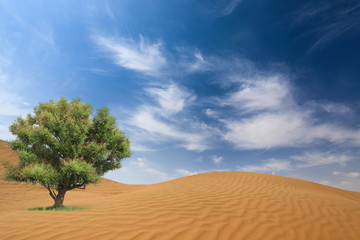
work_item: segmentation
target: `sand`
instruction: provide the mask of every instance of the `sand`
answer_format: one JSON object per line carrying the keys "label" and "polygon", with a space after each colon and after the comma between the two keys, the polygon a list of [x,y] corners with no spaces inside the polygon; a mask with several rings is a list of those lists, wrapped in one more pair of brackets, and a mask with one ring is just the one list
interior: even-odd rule
{"label": "sand", "polygon": [[[346,191],[302,180],[257,173],[237,172],[218,172],[200,174],[151,185],[127,185],[104,179],[97,186],[90,186],[84,191],[79,190],[67,192],[64,204],[68,206],[87,206],[87,210],[67,212],[35,212],[22,210],[22,209],[53,205],[52,200],[45,189],[39,186],[0,181],[0,239],[103,239],[177,239],[181,240],[198,239],[210,240],[215,239],[267,239],[337,239],[341,240],[360,239],[360,193]],[[6,160],[17,162],[17,155],[9,149],[6,142],[0,140],[0,161]],[[4,170],[0,168],[0,175]]]}

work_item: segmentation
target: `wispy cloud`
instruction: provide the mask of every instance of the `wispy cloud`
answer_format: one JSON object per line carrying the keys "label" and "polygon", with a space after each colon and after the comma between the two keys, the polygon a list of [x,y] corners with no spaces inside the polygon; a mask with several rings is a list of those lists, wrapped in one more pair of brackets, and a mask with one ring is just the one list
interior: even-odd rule
{"label": "wispy cloud", "polygon": [[132,151],[143,152],[150,152],[154,151],[154,149],[146,146],[143,146],[143,145],[132,142],[131,145],[131,149]]}
{"label": "wispy cloud", "polygon": [[242,0],[226,0],[225,3],[226,1],[225,5],[226,4],[220,11],[220,16],[224,16],[229,15],[234,11],[237,6]]}
{"label": "wispy cloud", "polygon": [[[41,40],[41,44],[46,44],[46,49],[56,49],[56,46],[54,38],[54,34],[53,30],[51,26],[47,24],[44,24],[34,27],[34,31],[33,31],[37,38],[37,39]],[[39,47],[40,49],[40,46]]]}
{"label": "wispy cloud", "polygon": [[[234,145],[237,149],[265,149],[283,147],[303,147],[310,144],[325,142],[336,143],[347,143],[353,145],[360,145],[360,131],[357,129],[350,129],[334,123],[324,121],[320,122],[317,118],[313,117],[313,108],[308,108],[298,105],[293,97],[292,88],[289,84],[286,76],[275,75],[262,78],[256,77],[250,80],[240,82],[240,86],[226,98],[219,101],[219,105],[227,105],[232,107],[239,115],[239,109],[241,114],[236,117],[221,119],[228,131],[223,134],[223,138]],[[342,114],[347,112],[345,106],[332,104],[324,106],[327,112],[335,112]]]}
{"label": "wispy cloud", "polygon": [[169,174],[164,171],[157,168],[153,166],[153,162],[146,158],[140,157],[132,158],[124,161],[122,168],[106,173],[104,177],[117,181],[126,183],[131,184],[152,184],[167,181],[173,179],[174,177],[169,176]]}
{"label": "wispy cloud", "polygon": [[[176,48],[179,53],[178,66],[172,62],[177,57],[173,56],[171,61],[166,59],[163,53],[166,52],[161,42],[151,43],[141,36],[139,41],[122,38],[107,38],[97,35],[95,40],[99,46],[108,51],[114,60],[119,66],[145,74],[154,76],[163,74],[165,65],[178,71],[185,68],[185,74],[191,74],[195,71],[210,71],[218,74],[222,79],[217,82],[227,92],[224,97],[214,97],[212,101],[208,101],[198,115],[194,115],[189,109],[194,103],[202,101],[194,93],[172,81],[166,84],[144,88],[148,102],[137,107],[132,113],[126,124],[139,136],[153,142],[172,142],[188,150],[201,151],[209,150],[215,145],[211,140],[215,140],[216,135],[240,150],[294,147],[299,148],[311,145],[328,143],[337,144],[348,144],[352,146],[360,145],[360,131],[331,121],[317,118],[316,114],[319,109],[327,114],[336,114],[341,117],[350,112],[350,108],[345,105],[331,102],[319,103],[315,101],[310,104],[299,105],[295,99],[294,87],[288,74],[272,71],[260,71],[249,61],[245,59],[236,59],[230,62],[217,57],[205,57],[199,49]],[[217,123],[210,127],[200,115],[201,113]],[[138,145],[142,145],[141,141],[135,140]],[[240,1],[233,1],[234,7]]]}
{"label": "wispy cloud", "polygon": [[178,142],[180,147],[190,150],[199,151],[203,151],[211,148],[211,144],[208,137],[211,137],[211,129],[205,125],[198,124],[194,123],[189,123],[186,129],[179,130],[180,127],[175,123],[164,120],[160,120],[160,118],[156,117],[156,113],[150,109],[145,108],[139,111],[129,120],[129,124],[133,126],[141,129],[145,131],[145,135],[141,134],[146,139],[151,141],[152,140],[156,142],[173,141]]}
{"label": "wispy cloud", "polygon": [[176,169],[176,173],[181,175],[182,176],[189,176],[194,175],[200,173],[196,171],[191,171],[184,169],[180,168],[182,169]]}
{"label": "wispy cloud", "polygon": [[13,49],[12,45],[3,44],[5,45],[0,45],[0,139],[5,140],[9,140],[14,138],[10,132],[8,128],[14,121],[18,115],[19,116],[26,117],[27,113],[32,113],[32,108],[30,103],[28,102],[29,100],[23,97],[18,91],[19,87],[20,88],[18,80],[20,75],[17,71],[19,67],[14,65],[13,53]]}
{"label": "wispy cloud", "polygon": [[346,186],[351,185],[351,182],[347,181],[341,181],[340,184],[340,186]]}
{"label": "wispy cloud", "polygon": [[178,53],[179,63],[182,68],[189,74],[197,72],[201,72],[212,71],[214,66],[213,59],[210,57],[205,57],[202,52],[198,49],[189,48],[183,47],[178,47],[177,49]]}
{"label": "wispy cloud", "polygon": [[148,166],[146,159],[142,158],[136,158],[131,161],[130,164],[135,165],[139,167],[145,172],[156,177],[162,181],[170,180],[168,174],[164,172],[154,168]]}
{"label": "wispy cloud", "polygon": [[248,110],[252,111],[267,110],[275,110],[280,108],[284,108],[292,104],[292,99],[290,95],[290,89],[287,82],[282,75],[274,75],[270,76],[261,77],[261,76],[249,79],[240,80],[241,84],[240,88],[235,92],[231,93],[229,97],[225,102],[231,105],[240,109]]}
{"label": "wispy cloud", "polygon": [[313,111],[317,111],[321,112],[323,111],[327,113],[333,114],[337,114],[341,115],[345,114],[349,114],[353,113],[352,109],[345,105],[344,104],[326,101],[318,102],[320,101],[310,101],[306,103],[306,107],[310,108]]}
{"label": "wispy cloud", "polygon": [[271,172],[269,173],[275,174],[276,171],[286,171],[291,169],[291,162],[286,160],[270,159],[268,161],[267,159],[264,163],[257,165],[250,165],[242,166],[244,167],[238,166],[236,167],[237,171],[256,172],[261,172],[266,173]]}
{"label": "wispy cloud", "polygon": [[309,115],[298,112],[282,112],[280,113],[270,113],[258,114],[252,117],[246,118],[239,120],[223,120],[228,131],[223,135],[224,139],[233,144],[237,149],[264,149],[284,147],[304,147],[309,144],[322,143],[318,141],[341,144],[342,143],[347,143],[353,146],[357,146],[360,142],[359,131],[355,129],[355,131],[331,124],[313,124],[314,120],[309,117]]}
{"label": "wispy cloud", "polygon": [[[0,17],[0,21],[2,24],[0,31],[1,36],[0,55],[3,54],[14,62],[16,61],[16,69],[22,63],[23,57],[30,61],[35,58],[37,63],[45,63],[55,55],[58,59],[60,51],[56,43],[56,34],[52,25],[46,21],[31,21],[34,19],[29,19],[29,15],[22,15],[18,13],[16,4],[0,2],[0,6],[3,11]],[[34,62],[32,62],[31,67],[36,68]]]}
{"label": "wispy cloud", "polygon": [[36,85],[40,84],[44,75],[43,69],[47,68],[46,64],[55,56],[58,57],[59,50],[56,43],[56,33],[52,25],[46,21],[37,21],[31,18],[35,16],[31,14],[20,14],[21,12],[17,5],[10,2],[0,2],[1,11],[0,18],[1,25],[0,30],[1,39],[0,50],[0,139],[8,140],[14,138],[8,130],[8,126],[12,124],[18,115],[24,117],[29,113],[32,113],[32,103],[39,101],[39,89],[44,90],[43,86],[38,88]]}
{"label": "wispy cloud", "polygon": [[85,6],[85,10],[87,15],[92,17],[105,16],[106,16],[114,20],[116,19],[114,12],[112,10],[111,6],[108,1],[103,1],[99,2],[95,1],[93,2],[87,2],[87,4]]}
{"label": "wispy cloud", "polygon": [[5,140],[5,141],[14,139],[14,136],[10,133],[9,128],[9,126],[8,125],[4,125],[0,124],[0,138],[1,140]]}
{"label": "wispy cloud", "polygon": [[224,139],[230,142],[238,149],[266,149],[278,147],[294,147],[308,141],[306,138],[306,134],[304,127],[306,127],[306,121],[304,121],[303,117],[297,113],[267,113],[263,114],[259,114],[255,116],[238,120],[223,120],[228,131],[223,135]]}
{"label": "wispy cloud", "polygon": [[331,174],[338,176],[344,176],[350,178],[359,178],[360,176],[360,172],[347,172],[333,171],[333,173]]}
{"label": "wispy cloud", "polygon": [[8,128],[16,118],[18,116],[26,117],[27,113],[32,113],[32,109],[29,105],[29,103],[25,101],[25,99],[12,92],[5,89],[0,89],[0,122],[1,120],[0,129],[0,139],[5,140],[9,140],[14,138],[10,133]]}
{"label": "wispy cloud", "polygon": [[138,72],[146,75],[157,76],[161,74],[163,68],[167,63],[166,59],[163,54],[162,43],[159,39],[157,42],[152,43],[140,35],[139,42],[133,39],[121,38],[110,38],[98,35],[93,37],[97,45],[101,47],[104,51],[109,53],[110,57],[113,59],[114,63],[124,68]]}
{"label": "wispy cloud", "polygon": [[[9,56],[5,56],[1,54],[7,51],[0,46],[0,116],[11,116],[26,115],[31,109],[25,99],[17,94],[15,90],[19,87],[17,81],[16,81],[18,77],[14,70],[15,68],[13,65],[13,59]],[[8,55],[12,55],[9,52]]]}
{"label": "wispy cloud", "polygon": [[306,151],[301,155],[297,156],[293,156],[290,158],[298,162],[294,165],[298,168],[304,168],[318,166],[333,164],[339,164],[343,165],[347,162],[353,159],[353,156],[345,154],[334,153],[330,152]]}
{"label": "wispy cloud", "polygon": [[[334,153],[333,152],[305,151],[302,155],[291,156],[285,160],[272,158],[264,161],[260,164],[255,164],[243,166],[236,166],[236,169],[239,171],[258,172],[269,173],[269,172],[274,174],[276,171],[293,171],[297,169],[308,168],[318,166],[322,166],[334,164],[339,164],[343,166],[349,161],[354,160],[353,156],[348,154]],[[360,173],[356,172],[343,173],[343,172],[334,171],[332,175],[339,175],[356,178],[356,177],[360,176]]]}
{"label": "wispy cloud", "polygon": [[24,118],[28,113],[32,113],[32,109],[26,101],[21,97],[16,94],[2,90],[0,90],[0,116],[12,116],[14,117],[22,115]]}
{"label": "wispy cloud", "polygon": [[[211,148],[212,145],[211,140],[217,131],[206,125],[205,123],[189,118],[188,112],[184,110],[193,102],[196,97],[184,88],[172,83],[172,84],[166,86],[149,88],[145,90],[156,104],[145,104],[139,107],[127,122],[127,124],[142,131],[139,132],[137,138],[144,138],[150,141],[160,142],[169,141],[177,143],[179,146],[191,151],[203,151]],[[177,114],[176,118],[173,114]]]}
{"label": "wispy cloud", "polygon": [[324,185],[330,185],[330,181],[328,180],[318,180],[317,182]]}
{"label": "wispy cloud", "polygon": [[163,113],[170,114],[174,114],[178,112],[182,111],[185,106],[193,102],[196,98],[196,96],[192,94],[188,91],[179,87],[179,86],[173,83],[162,87],[157,87],[147,88],[146,91],[147,92],[157,101],[161,108],[161,112]]}
{"label": "wispy cloud", "polygon": [[215,155],[212,157],[212,159],[214,164],[217,166],[221,165],[223,161],[223,157]]}
{"label": "wispy cloud", "polygon": [[0,139],[5,140],[10,140],[15,138],[10,132],[8,128],[14,121],[18,115],[19,116],[26,117],[27,113],[32,113],[32,109],[27,102],[23,98],[12,92],[5,89],[0,89],[0,123],[1,121],[0,128]]}
{"label": "wispy cloud", "polygon": [[318,22],[317,27],[304,33],[302,37],[312,36],[315,40],[310,48],[309,47],[308,54],[316,49],[323,47],[327,44],[337,39],[348,32],[360,32],[360,4],[356,1],[335,1],[331,2],[327,1],[314,1],[306,4],[295,16],[294,24],[299,25],[311,21]]}

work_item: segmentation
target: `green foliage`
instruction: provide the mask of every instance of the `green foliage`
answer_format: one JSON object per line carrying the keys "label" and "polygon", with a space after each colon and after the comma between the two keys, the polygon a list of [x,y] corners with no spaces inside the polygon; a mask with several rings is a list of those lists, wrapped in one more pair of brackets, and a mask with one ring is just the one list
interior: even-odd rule
{"label": "green foliage", "polygon": [[90,183],[95,183],[99,181],[99,176],[96,172],[95,168],[90,164],[86,162],[79,159],[76,159],[65,162],[61,168],[61,172],[63,176],[66,176],[67,180],[72,183],[82,183],[86,185]]}
{"label": "green foliage", "polygon": [[60,181],[61,177],[60,173],[55,170],[52,166],[47,164],[42,163],[40,164],[36,164],[28,165],[21,169],[20,174],[22,180],[31,183],[36,184],[34,183],[39,183],[42,185],[50,185]]}
{"label": "green foliage", "polygon": [[121,160],[131,155],[129,139],[125,135],[116,125],[116,119],[111,115],[108,108],[102,108],[93,113],[91,105],[82,103],[80,99],[74,99],[70,102],[62,98],[57,102],[51,101],[42,103],[34,108],[34,115],[28,114],[26,118],[19,117],[9,128],[13,135],[16,135],[16,139],[10,143],[10,147],[19,154],[19,166],[13,166],[9,164],[5,165],[6,172],[5,176],[6,180],[41,184],[48,189],[51,196],[55,199],[56,195],[51,189],[63,189],[64,195],[67,190],[78,188],[83,188],[88,184],[99,182],[99,176],[109,171],[121,167]]}

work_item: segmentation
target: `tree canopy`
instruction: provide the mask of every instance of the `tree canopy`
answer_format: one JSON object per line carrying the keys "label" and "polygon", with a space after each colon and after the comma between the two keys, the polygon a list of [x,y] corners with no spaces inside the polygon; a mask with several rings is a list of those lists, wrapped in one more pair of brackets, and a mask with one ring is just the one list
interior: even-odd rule
{"label": "tree canopy", "polygon": [[85,189],[86,185],[98,182],[100,177],[107,172],[121,167],[121,160],[131,156],[130,141],[117,126],[115,117],[111,116],[109,109],[105,107],[97,110],[94,115],[92,105],[81,103],[81,99],[74,99],[70,102],[62,97],[58,102],[51,101],[40,103],[34,109],[34,115],[28,114],[26,118],[19,117],[9,128],[12,134],[16,136],[15,140],[10,142],[10,147],[19,155],[19,164],[15,166],[8,163],[5,164],[5,180],[32,183],[38,183],[45,187],[54,201],[54,207],[62,207],[66,192],[75,188]]}

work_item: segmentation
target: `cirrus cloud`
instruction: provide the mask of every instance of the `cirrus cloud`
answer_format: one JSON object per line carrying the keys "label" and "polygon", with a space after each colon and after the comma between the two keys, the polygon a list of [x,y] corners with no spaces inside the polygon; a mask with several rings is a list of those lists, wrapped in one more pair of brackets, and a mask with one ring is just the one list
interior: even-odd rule
{"label": "cirrus cloud", "polygon": [[151,43],[140,35],[140,40],[138,41],[128,38],[110,38],[98,35],[93,37],[96,43],[103,51],[108,52],[110,56],[113,60],[115,64],[124,68],[145,74],[145,75],[156,76],[162,74],[162,69],[167,63],[166,59],[163,54],[162,43],[160,40],[156,42]]}

